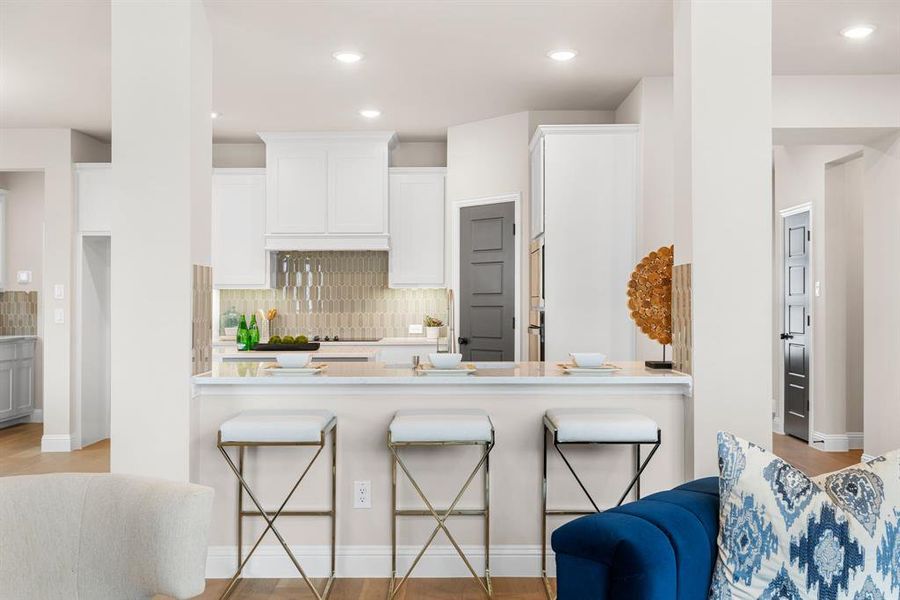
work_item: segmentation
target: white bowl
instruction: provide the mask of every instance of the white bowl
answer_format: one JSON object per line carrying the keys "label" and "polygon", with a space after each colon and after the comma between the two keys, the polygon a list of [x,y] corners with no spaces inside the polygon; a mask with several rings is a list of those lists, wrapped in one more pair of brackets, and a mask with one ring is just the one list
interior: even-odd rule
{"label": "white bowl", "polygon": [[279,354],[276,356],[276,360],[279,366],[285,368],[300,368],[305,367],[309,364],[312,357],[312,353],[306,353],[296,352],[298,353],[283,354]]}
{"label": "white bowl", "polygon": [[453,369],[458,367],[462,359],[462,354],[458,353],[429,353],[429,360],[433,367],[440,369]]}
{"label": "white bowl", "polygon": [[598,368],[605,364],[606,358],[607,358],[605,354],[595,353],[570,353],[571,356],[576,366],[582,368]]}

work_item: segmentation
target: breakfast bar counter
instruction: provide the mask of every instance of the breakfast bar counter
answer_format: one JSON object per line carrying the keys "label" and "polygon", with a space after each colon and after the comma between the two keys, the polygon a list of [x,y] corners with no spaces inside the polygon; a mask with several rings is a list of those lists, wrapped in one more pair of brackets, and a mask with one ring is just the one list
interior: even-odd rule
{"label": "breakfast bar counter", "polygon": [[[431,408],[479,408],[490,414],[497,442],[491,455],[492,571],[495,576],[537,576],[539,567],[544,412],[549,409],[596,407],[636,411],[653,419],[661,430],[662,444],[641,478],[644,495],[684,482],[686,425],[692,385],[690,376],[676,372],[648,370],[642,364],[614,362],[621,370],[601,375],[566,374],[559,365],[548,363],[476,363],[475,374],[446,376],[417,374],[411,367],[388,366],[378,363],[332,363],[320,374],[308,376],[279,375],[265,363],[216,363],[210,372],[194,377],[191,410],[191,480],[216,488],[210,543],[208,577],[230,576],[234,566],[236,484],[215,444],[219,425],[246,409],[328,409],[337,415],[338,576],[348,577],[385,577],[389,575],[391,528],[390,507],[391,473],[386,431],[396,410]],[[565,451],[600,505],[614,504],[633,473],[634,459],[630,446],[568,447]],[[478,448],[409,449],[407,462],[435,503],[447,503],[477,460]],[[248,448],[245,465],[249,477],[268,505],[278,502],[311,455],[311,450],[284,448]],[[316,574],[324,572],[330,533],[326,519],[284,520],[279,527]],[[329,504],[330,449],[325,449],[289,506],[317,510]],[[550,451],[551,507],[582,508],[590,505],[551,444]],[[465,575],[465,568],[442,536],[415,572],[418,576]],[[293,567],[269,538],[249,565],[246,576],[291,577]],[[406,519],[398,529],[401,567],[410,560],[433,527],[433,521]],[[477,520],[454,516],[452,528],[463,545],[478,549],[483,534]],[[371,508],[354,508],[354,482],[371,482]],[[397,501],[406,508],[421,508],[415,493],[401,475]],[[244,544],[252,544],[265,523],[245,522]],[[462,508],[479,505],[479,493],[470,490],[462,500]],[[551,529],[564,521],[553,519]],[[478,568],[478,551],[472,562]]]}

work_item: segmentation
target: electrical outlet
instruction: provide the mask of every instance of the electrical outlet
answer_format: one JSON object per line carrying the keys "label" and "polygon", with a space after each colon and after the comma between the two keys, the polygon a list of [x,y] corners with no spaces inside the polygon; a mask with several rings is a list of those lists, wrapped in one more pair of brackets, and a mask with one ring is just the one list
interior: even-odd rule
{"label": "electrical outlet", "polygon": [[372,507],[371,500],[371,481],[354,481],[354,496],[353,507],[361,509],[369,509]]}
{"label": "electrical outlet", "polygon": [[408,328],[408,333],[411,335],[421,335],[423,332],[423,326],[420,322],[420,324],[410,324]]}

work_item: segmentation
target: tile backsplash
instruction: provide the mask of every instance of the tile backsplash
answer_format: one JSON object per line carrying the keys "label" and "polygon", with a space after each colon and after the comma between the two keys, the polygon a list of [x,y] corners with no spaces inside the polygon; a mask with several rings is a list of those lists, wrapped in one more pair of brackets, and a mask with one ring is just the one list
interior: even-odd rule
{"label": "tile backsplash", "polygon": [[212,362],[212,278],[212,267],[195,264],[192,268],[192,373],[196,375],[210,370]]}
{"label": "tile backsplash", "polygon": [[277,308],[278,316],[273,323],[271,335],[336,335],[345,338],[407,337],[409,324],[422,323],[426,314],[447,320],[447,298],[445,289],[388,289],[388,253],[369,251],[333,251],[328,252],[292,252],[278,253],[276,288],[267,290],[221,290],[220,295],[220,309],[223,313],[233,306],[240,313],[248,315],[262,309]]}
{"label": "tile backsplash", "polygon": [[0,335],[37,335],[38,291],[6,291],[0,293]]}

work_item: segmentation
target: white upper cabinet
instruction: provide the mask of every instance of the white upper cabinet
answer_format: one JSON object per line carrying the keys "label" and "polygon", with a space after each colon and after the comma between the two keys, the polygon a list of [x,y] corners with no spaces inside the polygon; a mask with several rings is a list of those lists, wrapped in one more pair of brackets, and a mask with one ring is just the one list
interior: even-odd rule
{"label": "white upper cabinet", "polygon": [[264,288],[267,284],[267,252],[265,247],[266,201],[266,178],[265,169],[215,169],[213,174],[212,197],[212,251],[213,283],[215,288]]}
{"label": "white upper cabinet", "polygon": [[347,133],[259,133],[266,144],[267,167],[266,230],[266,247],[271,250],[388,250],[388,177],[389,149],[396,137],[393,132],[355,132]]}
{"label": "white upper cabinet", "polygon": [[110,163],[77,163],[75,167],[78,226],[78,231],[83,233],[104,234],[109,234],[111,230],[111,215],[114,197],[112,175],[112,168]]}
{"label": "white upper cabinet", "polygon": [[336,145],[329,150],[328,161],[329,186],[328,203],[328,232],[333,233],[370,233],[381,234],[386,233],[388,200],[387,191],[387,163],[386,146],[370,144]]}
{"label": "white upper cabinet", "polygon": [[390,170],[390,227],[391,245],[389,261],[389,287],[445,287],[445,168],[396,168]]}
{"label": "white upper cabinet", "polygon": [[293,146],[283,148],[267,157],[268,188],[272,191],[266,205],[266,232],[274,234],[324,234],[327,230],[327,214],[328,180],[327,176],[328,154],[324,149],[304,146]]}

